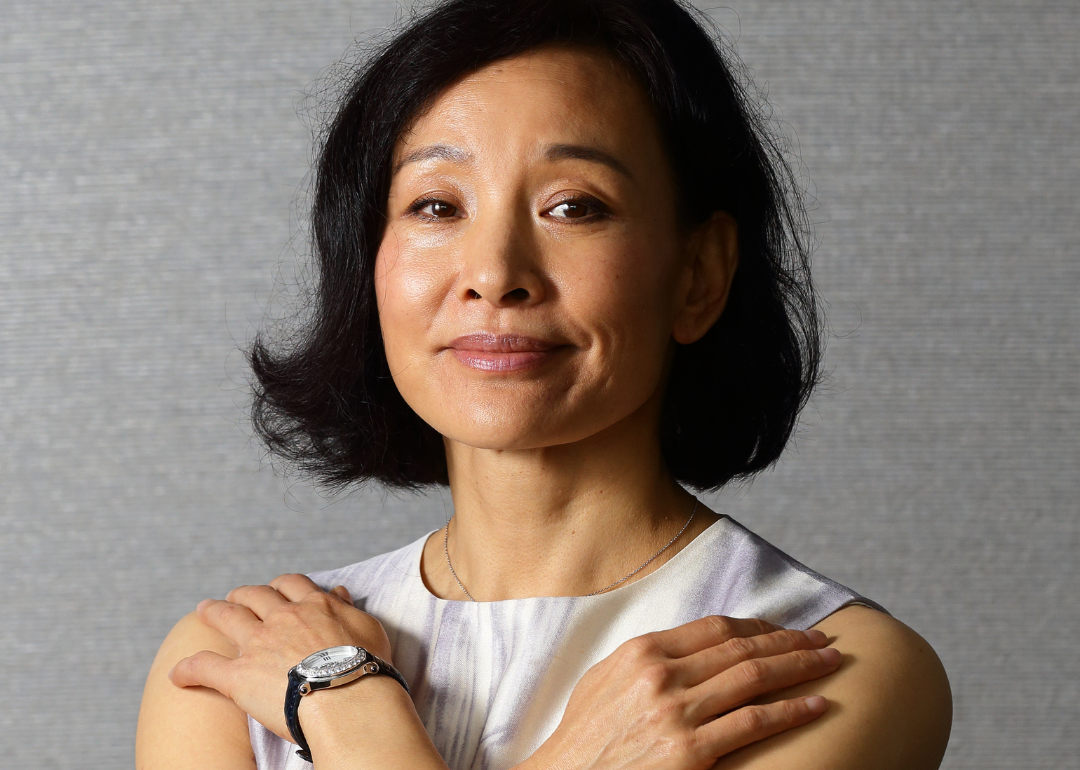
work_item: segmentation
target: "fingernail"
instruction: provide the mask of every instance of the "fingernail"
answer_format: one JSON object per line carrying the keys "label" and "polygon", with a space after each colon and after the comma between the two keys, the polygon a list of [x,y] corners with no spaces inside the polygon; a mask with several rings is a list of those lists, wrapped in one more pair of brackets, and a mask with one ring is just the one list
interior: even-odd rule
{"label": "fingernail", "polygon": [[828,703],[824,697],[816,695],[805,698],[804,703],[808,710],[814,713],[820,713],[826,710]]}
{"label": "fingernail", "polygon": [[171,682],[173,675],[174,670],[175,672],[175,665],[168,671],[167,676],[167,677]]}
{"label": "fingernail", "polygon": [[828,647],[817,650],[818,655],[819,654],[826,664],[832,665],[836,665],[840,663],[842,656],[840,652],[834,648]]}
{"label": "fingernail", "polygon": [[208,598],[204,599],[197,604],[196,611],[201,611],[202,608],[212,600]]}
{"label": "fingernail", "polygon": [[804,633],[811,642],[816,645],[824,644],[828,638],[826,634],[819,630],[815,629],[805,630]]}

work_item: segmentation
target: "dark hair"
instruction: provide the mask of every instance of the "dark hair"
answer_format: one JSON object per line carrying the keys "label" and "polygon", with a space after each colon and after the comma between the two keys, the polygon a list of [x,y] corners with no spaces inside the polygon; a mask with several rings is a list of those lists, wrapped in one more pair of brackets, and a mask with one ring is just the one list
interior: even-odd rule
{"label": "dark hair", "polygon": [[723,315],[700,341],[677,347],[666,389],[661,428],[662,453],[669,470],[678,481],[703,491],[762,470],[778,459],[818,378],[821,356],[821,324],[809,275],[809,225],[802,198],[749,81],[731,66],[735,55],[710,35],[711,20],[680,0],[450,0],[419,14],[358,68],[325,132],[315,169],[310,235],[319,278],[301,334],[272,350],[260,332],[248,353],[254,376],[253,426],[272,452],[332,489],[372,479],[397,489],[448,483],[443,439],[404,402],[391,377],[383,348],[374,290],[373,264],[384,229],[393,148],[399,135],[436,95],[465,73],[543,45],[583,45],[605,49],[637,77],[651,101],[663,135],[687,218],[697,224],[719,209],[729,212],[738,222],[740,259]]}

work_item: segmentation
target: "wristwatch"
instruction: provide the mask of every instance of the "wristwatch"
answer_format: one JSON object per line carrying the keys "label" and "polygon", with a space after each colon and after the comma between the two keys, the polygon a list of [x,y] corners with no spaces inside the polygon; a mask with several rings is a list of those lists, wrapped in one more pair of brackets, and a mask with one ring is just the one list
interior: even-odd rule
{"label": "wristwatch", "polygon": [[305,658],[289,671],[284,709],[286,724],[298,747],[297,755],[311,763],[311,755],[298,718],[298,709],[301,698],[314,691],[344,685],[366,675],[385,674],[399,682],[408,694],[409,688],[402,674],[391,665],[361,647],[351,646],[336,646],[319,651]]}

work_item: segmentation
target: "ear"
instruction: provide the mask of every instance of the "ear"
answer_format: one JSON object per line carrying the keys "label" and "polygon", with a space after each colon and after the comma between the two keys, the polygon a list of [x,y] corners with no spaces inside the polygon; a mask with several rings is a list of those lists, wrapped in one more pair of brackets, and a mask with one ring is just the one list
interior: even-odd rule
{"label": "ear", "polygon": [[732,280],[738,264],[738,230],[736,221],[728,212],[715,211],[707,221],[696,227],[687,240],[688,249],[681,303],[676,309],[672,335],[679,344],[688,344],[700,340],[719,318],[726,304]]}

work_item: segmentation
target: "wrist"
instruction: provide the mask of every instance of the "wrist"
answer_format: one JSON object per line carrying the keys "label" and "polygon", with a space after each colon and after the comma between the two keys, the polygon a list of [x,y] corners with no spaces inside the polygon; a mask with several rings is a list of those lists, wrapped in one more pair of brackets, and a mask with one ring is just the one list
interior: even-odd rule
{"label": "wrist", "polygon": [[301,700],[298,715],[317,770],[332,770],[337,767],[348,767],[353,770],[399,766],[415,767],[419,770],[445,770],[445,765],[432,745],[409,696],[398,682],[386,676],[366,676],[346,685],[312,693]]}
{"label": "wrist", "polygon": [[561,723],[552,734],[525,760],[514,766],[513,770],[574,770],[580,768],[592,766],[594,762],[588,760],[588,756],[583,756],[578,745],[572,739],[568,741]]}
{"label": "wrist", "polygon": [[400,685],[387,677],[368,676],[346,685],[314,692],[301,699],[297,713],[309,745],[332,743],[345,735],[352,739],[357,738],[355,725],[371,722],[364,715],[374,713],[382,715],[391,723],[399,721],[410,711],[414,711],[410,698]]}

